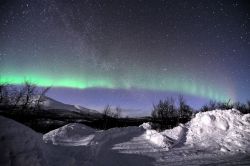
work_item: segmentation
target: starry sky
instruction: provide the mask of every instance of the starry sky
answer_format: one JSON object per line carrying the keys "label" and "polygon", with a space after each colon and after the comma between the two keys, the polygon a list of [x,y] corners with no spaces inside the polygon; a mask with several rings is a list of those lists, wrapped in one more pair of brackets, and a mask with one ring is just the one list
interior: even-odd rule
{"label": "starry sky", "polygon": [[49,96],[66,103],[77,104],[96,109],[101,109],[108,104],[119,106],[135,114],[147,114],[152,108],[152,104],[157,102],[161,99],[171,96],[183,95],[192,107],[197,108],[210,100],[225,101],[229,100],[245,102],[250,96],[250,6],[250,2],[242,0],[125,0],[118,1],[112,0],[0,0],[0,82],[21,85],[25,80],[40,86],[52,86]]}

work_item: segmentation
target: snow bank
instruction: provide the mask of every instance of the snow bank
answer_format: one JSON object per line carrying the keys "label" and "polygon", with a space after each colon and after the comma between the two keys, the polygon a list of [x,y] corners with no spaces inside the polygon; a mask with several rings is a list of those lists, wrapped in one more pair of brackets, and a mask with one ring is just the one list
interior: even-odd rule
{"label": "snow bank", "polygon": [[160,147],[168,148],[172,143],[171,141],[167,140],[167,138],[163,135],[155,130],[146,130],[145,137],[145,138],[149,140],[156,145]]}
{"label": "snow bank", "polygon": [[131,127],[114,128],[97,132],[94,138],[93,139],[92,144],[102,144],[107,142],[111,140],[117,139],[118,142],[122,140],[126,137],[131,137],[131,135],[138,135],[142,134],[145,130],[141,128],[134,126],[129,126]]}
{"label": "snow bank", "polygon": [[135,134],[140,134],[145,131],[144,129],[137,127],[132,127],[114,128],[107,130],[96,130],[85,125],[84,124],[72,123],[51,131],[43,135],[43,140],[47,143],[51,143],[55,145],[74,146],[83,146],[92,145],[103,144],[109,141],[120,137],[122,140],[126,135]]}
{"label": "snow bank", "polygon": [[162,132],[158,132],[151,129],[150,123],[145,123],[140,126],[145,129],[146,129],[145,138],[157,145],[161,147],[170,148],[178,147],[186,145],[192,147],[200,148],[204,148],[211,151],[218,150],[225,152],[248,152],[250,148],[250,114],[242,115],[238,110],[232,109],[230,110],[217,110],[205,112],[197,113],[195,117],[188,123],[184,125],[182,124],[172,129],[166,130]]}
{"label": "snow bank", "polygon": [[192,119],[187,125],[188,130],[186,138],[186,144],[193,146],[205,147],[212,150],[219,149],[224,152],[227,151],[241,151],[245,152],[249,146],[250,140],[250,115],[248,114],[244,115],[234,109],[229,110],[217,110],[200,113],[196,114],[195,118]]}
{"label": "snow bank", "polygon": [[0,162],[0,166],[40,166],[56,166],[61,165],[59,166],[80,165],[91,165],[93,162],[93,153],[91,153],[91,149],[84,147],[79,148],[74,146],[55,146],[52,144],[46,144],[42,139],[42,134],[37,133],[31,129],[26,126],[7,118],[0,116],[0,155],[1,153]]}
{"label": "snow bank", "polygon": [[152,128],[150,122],[146,122],[148,123],[144,123],[138,127],[141,127],[147,130],[147,129],[151,129]]}
{"label": "snow bank", "polygon": [[180,124],[180,125],[172,129],[166,130],[162,132],[162,134],[174,140],[176,140],[180,139],[180,136],[181,138],[184,131],[185,126],[182,124]]}
{"label": "snow bank", "polygon": [[51,131],[43,135],[43,139],[46,143],[50,142],[54,144],[55,145],[64,145],[73,146],[88,145],[94,137],[95,135],[96,130],[85,125],[84,124],[72,123]]}
{"label": "snow bank", "polygon": [[[178,157],[181,165],[186,165],[181,161],[184,159],[190,163],[193,159],[197,159],[197,165],[208,163],[211,163],[211,159],[221,156],[226,156],[224,152],[241,152],[246,153],[245,156],[250,152],[250,114],[244,115],[233,109],[231,110],[216,110],[197,114],[190,122],[184,125],[180,125],[172,129],[159,132],[152,130],[149,123],[145,123],[138,127],[113,128],[108,130],[96,130],[82,124],[72,123],[52,131],[42,136],[41,134],[35,132],[29,128],[12,120],[0,116],[0,165],[50,165],[54,166],[59,165],[88,165],[92,166],[97,165],[144,165],[150,161],[145,155],[163,163],[162,165],[173,165]],[[206,156],[208,157],[205,163],[202,161]],[[226,153],[229,158],[231,153]],[[250,161],[246,160],[248,165]],[[240,153],[238,154],[244,156]]]}
{"label": "snow bank", "polygon": [[186,127],[182,124],[172,129],[166,130],[162,132],[159,132],[155,130],[152,130],[150,125],[151,124],[147,123],[142,125],[145,129],[146,128],[145,138],[149,140],[151,142],[160,147],[164,147],[166,149],[172,148],[178,144],[182,142],[185,136]]}
{"label": "snow bank", "polygon": [[167,138],[167,137],[155,130],[153,130],[149,122],[145,123],[143,123],[143,124],[138,127],[140,127],[146,130],[145,135],[144,133],[144,137],[155,145],[161,147],[168,148],[172,143],[172,141]]}
{"label": "snow bank", "polygon": [[0,161],[0,165],[46,165],[44,158],[44,151],[43,142],[40,134],[37,133],[25,126],[14,121],[0,116],[0,155],[1,153]]}

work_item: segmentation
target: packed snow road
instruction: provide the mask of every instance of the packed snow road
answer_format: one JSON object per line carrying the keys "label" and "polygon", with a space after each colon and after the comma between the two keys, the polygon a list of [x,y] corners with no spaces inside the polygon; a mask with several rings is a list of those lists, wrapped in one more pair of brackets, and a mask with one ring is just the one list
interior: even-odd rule
{"label": "packed snow road", "polygon": [[180,125],[172,129],[161,132],[157,132],[151,128],[150,124],[145,123],[138,127],[115,128],[104,131],[97,130],[81,124],[69,124],[43,135],[37,133],[25,126],[7,118],[0,117],[0,139],[1,151],[0,165],[60,165],[71,166],[69,165],[109,166],[146,165],[144,166],[159,165],[250,165],[250,114],[243,115],[237,110],[216,110],[203,113],[199,113],[188,123],[184,125]]}

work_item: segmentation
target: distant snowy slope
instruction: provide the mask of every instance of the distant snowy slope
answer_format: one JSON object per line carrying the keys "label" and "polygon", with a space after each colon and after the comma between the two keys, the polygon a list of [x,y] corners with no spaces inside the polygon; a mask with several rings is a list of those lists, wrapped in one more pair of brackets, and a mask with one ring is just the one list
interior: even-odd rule
{"label": "distant snowy slope", "polygon": [[63,104],[65,103],[60,102],[48,97],[44,97],[42,100],[41,105],[43,109],[49,109],[66,110],[80,113],[87,114],[101,114],[97,111],[93,110],[77,105]]}

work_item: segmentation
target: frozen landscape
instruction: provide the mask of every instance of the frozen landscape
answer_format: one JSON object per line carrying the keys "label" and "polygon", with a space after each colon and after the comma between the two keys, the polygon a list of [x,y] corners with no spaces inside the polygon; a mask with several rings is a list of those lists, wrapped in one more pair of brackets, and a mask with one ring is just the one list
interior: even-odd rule
{"label": "frozen landscape", "polygon": [[250,114],[244,115],[234,109],[230,110],[215,110],[196,114],[191,121],[186,124],[181,124],[175,128],[159,132],[152,129],[150,123],[145,123],[140,126],[136,127],[113,128],[108,130],[100,130],[94,129],[82,124],[72,123],[51,131],[43,135],[13,120],[4,117],[0,117],[0,142],[1,152],[0,165],[6,166],[10,165],[14,166],[31,165],[63,165],[67,166],[74,165],[104,166],[119,165],[123,166],[134,165],[250,165]]}
{"label": "frozen landscape", "polygon": [[229,165],[250,165],[250,34],[250,0],[79,0],[0,0],[0,166],[144,166]]}

